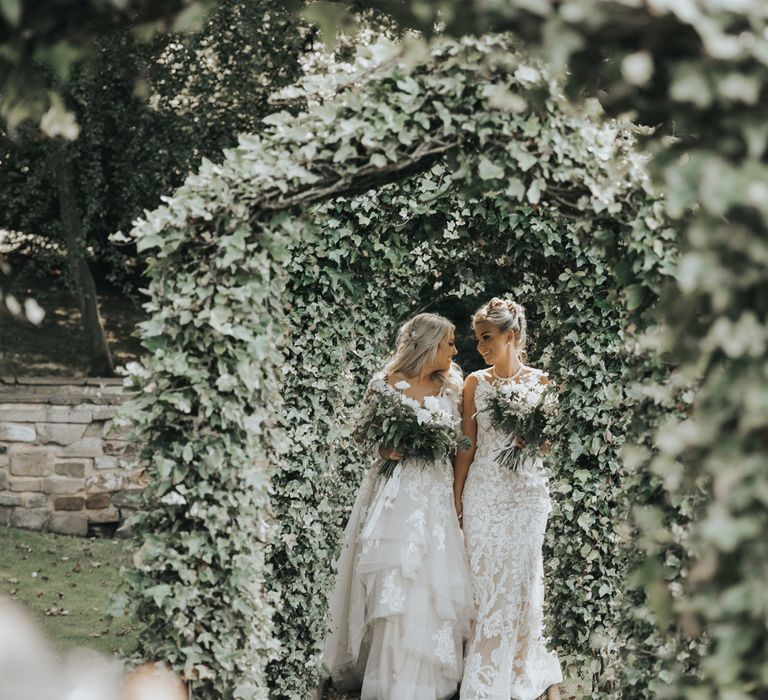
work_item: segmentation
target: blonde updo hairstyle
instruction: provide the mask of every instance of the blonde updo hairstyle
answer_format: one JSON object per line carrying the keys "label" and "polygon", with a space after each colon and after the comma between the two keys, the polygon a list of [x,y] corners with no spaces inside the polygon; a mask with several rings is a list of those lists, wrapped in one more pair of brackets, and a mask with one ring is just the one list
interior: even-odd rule
{"label": "blonde updo hairstyle", "polygon": [[[428,366],[434,362],[440,341],[452,330],[456,330],[454,324],[441,315],[429,313],[421,313],[410,319],[400,326],[397,336],[395,352],[383,368],[385,375],[390,376],[397,373],[407,377],[416,377]],[[444,392],[455,398],[460,395],[462,388],[462,373],[457,364],[452,362],[449,370],[436,372],[436,376],[440,381]]]}
{"label": "blonde updo hairstyle", "polygon": [[523,362],[527,361],[526,343],[527,339],[527,321],[524,307],[516,302],[494,297],[474,313],[472,320],[473,331],[478,322],[488,322],[504,333],[511,330],[514,334],[514,341],[517,352]]}

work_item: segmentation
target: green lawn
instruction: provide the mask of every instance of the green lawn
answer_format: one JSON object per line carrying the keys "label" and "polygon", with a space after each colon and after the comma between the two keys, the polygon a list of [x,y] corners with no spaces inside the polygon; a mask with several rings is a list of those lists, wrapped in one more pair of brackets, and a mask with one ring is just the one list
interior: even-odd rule
{"label": "green lawn", "polygon": [[0,596],[7,596],[17,601],[30,611],[59,649],[86,647],[112,654],[121,650],[130,651],[135,648],[135,632],[125,619],[110,620],[106,615],[109,597],[117,588],[119,581],[119,566],[129,558],[128,544],[124,540],[90,539],[43,534],[0,527]]}

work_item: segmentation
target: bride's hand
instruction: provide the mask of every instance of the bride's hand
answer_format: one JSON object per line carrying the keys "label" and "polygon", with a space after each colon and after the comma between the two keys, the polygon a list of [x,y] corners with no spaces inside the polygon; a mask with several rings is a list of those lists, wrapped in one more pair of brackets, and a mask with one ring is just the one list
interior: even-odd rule
{"label": "bride's hand", "polygon": [[462,525],[463,515],[463,508],[462,499],[459,494],[455,494],[454,497],[455,508],[457,516],[460,526]]}
{"label": "bride's hand", "polygon": [[379,446],[379,454],[383,459],[388,460],[398,461],[402,459],[403,455],[402,453],[392,448],[387,448],[383,446]]}
{"label": "bride's hand", "polygon": [[524,447],[526,443],[525,442],[524,440],[518,437],[515,437],[515,447],[520,448]]}

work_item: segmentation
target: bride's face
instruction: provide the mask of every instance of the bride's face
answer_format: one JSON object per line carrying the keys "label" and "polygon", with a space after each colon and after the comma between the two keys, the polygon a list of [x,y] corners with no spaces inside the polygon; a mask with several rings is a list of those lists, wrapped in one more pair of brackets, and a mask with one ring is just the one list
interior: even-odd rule
{"label": "bride's face", "polygon": [[513,344],[514,335],[512,331],[503,332],[491,323],[487,321],[478,321],[475,325],[475,332],[477,343],[477,349],[487,365],[493,365],[506,356]]}
{"label": "bride's face", "polygon": [[454,332],[451,328],[443,337],[439,343],[435,358],[435,367],[437,371],[446,371],[450,368],[453,358],[457,353],[455,342]]}

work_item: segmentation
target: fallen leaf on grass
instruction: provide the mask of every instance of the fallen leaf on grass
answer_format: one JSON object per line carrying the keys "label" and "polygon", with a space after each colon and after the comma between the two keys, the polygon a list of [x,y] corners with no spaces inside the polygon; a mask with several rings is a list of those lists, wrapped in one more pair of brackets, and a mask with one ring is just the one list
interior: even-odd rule
{"label": "fallen leaf on grass", "polygon": [[14,584],[18,584],[19,582],[19,580],[15,578],[9,578],[8,580],[7,578],[7,583]]}
{"label": "fallen leaf on grass", "polygon": [[70,615],[70,612],[66,609],[59,608],[55,605],[50,606],[52,607],[47,608],[44,612],[46,616],[65,616]]}
{"label": "fallen leaf on grass", "polygon": [[82,569],[81,570],[81,566],[80,562],[77,562],[75,566],[73,567],[72,572],[76,573],[80,573]]}

